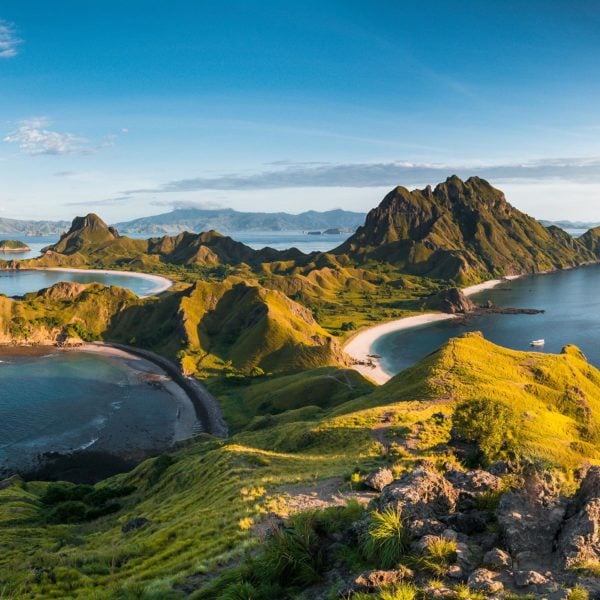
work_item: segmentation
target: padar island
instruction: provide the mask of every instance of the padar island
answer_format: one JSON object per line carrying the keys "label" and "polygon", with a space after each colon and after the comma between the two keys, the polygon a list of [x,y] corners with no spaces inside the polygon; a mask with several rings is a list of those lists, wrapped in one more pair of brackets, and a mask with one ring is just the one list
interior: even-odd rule
{"label": "padar island", "polygon": [[481,178],[452,178],[423,190],[392,189],[346,242],[328,253],[253,249],[215,231],[136,239],[125,236],[93,214],[75,218],[67,232],[36,259],[5,258],[0,267],[17,275],[35,269],[113,270],[160,275],[174,282],[164,293],[143,298],[126,289],[94,283],[64,282],[17,298],[0,297],[0,342],[8,348],[58,346],[71,353],[81,347],[109,345],[159,363],[193,400],[201,427],[195,434],[124,468],[118,460],[110,477],[92,462],[84,479],[46,466],[46,477],[17,471],[0,482],[0,598],[212,599],[231,600],[303,599],[407,600],[415,598],[586,598],[600,590],[600,372],[577,347],[567,343],[560,354],[516,351],[493,344],[475,331],[456,337],[380,386],[370,376],[378,357],[352,355],[344,349],[374,325],[429,313],[469,314],[540,308],[479,305],[462,290],[493,280],[589,266],[600,261],[600,227],[576,239],[556,226],[547,227],[510,205],[503,194]]}

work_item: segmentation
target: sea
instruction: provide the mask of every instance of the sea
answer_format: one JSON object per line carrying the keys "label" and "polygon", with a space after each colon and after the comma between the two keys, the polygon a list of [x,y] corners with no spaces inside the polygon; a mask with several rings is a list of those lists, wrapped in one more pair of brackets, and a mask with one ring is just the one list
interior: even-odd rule
{"label": "sea", "polygon": [[123,361],[86,352],[39,349],[28,351],[3,351],[0,355],[0,476],[16,471],[29,470],[38,466],[47,452],[67,454],[77,450],[92,450],[122,456],[139,456],[140,452],[168,448],[173,441],[181,407],[178,399],[165,389],[150,383],[142,373]]}
{"label": "sea", "polygon": [[[465,323],[452,320],[443,321],[387,334],[376,341],[371,351],[381,357],[382,368],[390,374],[395,374],[411,366],[452,338],[468,331],[481,331],[486,339],[503,346],[517,350],[557,353],[566,345],[573,344],[581,349],[592,364],[600,368],[600,265],[591,265],[575,269],[530,276],[504,282],[496,287],[470,297],[475,303],[484,304],[491,301],[495,306],[544,310],[543,314],[491,314],[469,317]],[[545,346],[532,348],[529,342],[544,338]]]}

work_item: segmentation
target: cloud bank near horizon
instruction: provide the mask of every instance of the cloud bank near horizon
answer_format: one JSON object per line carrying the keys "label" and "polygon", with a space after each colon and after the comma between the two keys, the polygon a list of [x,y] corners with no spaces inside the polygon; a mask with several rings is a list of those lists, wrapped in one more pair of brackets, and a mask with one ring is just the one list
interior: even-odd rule
{"label": "cloud bank near horizon", "polygon": [[283,188],[302,188],[339,187],[364,188],[394,186],[399,185],[410,186],[438,183],[454,173],[462,177],[478,176],[498,182],[546,182],[555,180],[582,183],[600,183],[600,158],[588,158],[554,158],[511,164],[448,164],[397,162],[335,164],[329,163],[315,165],[303,163],[293,163],[281,169],[270,169],[252,174],[229,173],[213,177],[200,177],[172,180],[152,188],[133,189],[123,192],[129,195],[148,193],[176,193],[212,190],[263,190]]}

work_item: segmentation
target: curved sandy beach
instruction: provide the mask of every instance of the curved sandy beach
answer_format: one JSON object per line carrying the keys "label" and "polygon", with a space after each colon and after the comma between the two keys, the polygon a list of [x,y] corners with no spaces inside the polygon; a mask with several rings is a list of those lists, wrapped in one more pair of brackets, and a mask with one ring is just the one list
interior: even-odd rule
{"label": "curved sandy beach", "polygon": [[56,267],[40,268],[39,267],[34,270],[51,271],[73,273],[96,273],[101,274],[126,276],[143,279],[154,282],[156,287],[149,293],[138,296],[142,298],[162,293],[174,285],[173,281],[163,276],[151,274],[147,274],[135,271],[127,271],[100,269],[84,269]]}
{"label": "curved sandy beach", "polygon": [[[399,319],[373,326],[358,332],[348,340],[343,349],[351,358],[357,361],[353,368],[369,379],[380,385],[390,380],[395,375],[389,373],[384,370],[379,359],[373,355],[373,347],[379,338],[390,333],[432,323],[456,318],[456,315],[443,313],[425,313]],[[465,295],[469,296],[494,287],[506,281],[516,279],[516,276],[510,276],[503,279],[494,279],[475,285],[467,287],[462,290]]]}

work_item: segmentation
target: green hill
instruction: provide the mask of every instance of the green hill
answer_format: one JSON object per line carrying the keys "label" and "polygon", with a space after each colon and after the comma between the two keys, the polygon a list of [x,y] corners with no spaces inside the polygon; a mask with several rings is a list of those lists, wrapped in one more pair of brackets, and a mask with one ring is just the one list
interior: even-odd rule
{"label": "green hill", "polygon": [[[266,543],[262,533],[276,514],[287,513],[312,490],[323,490],[334,481],[343,500],[361,496],[353,481],[379,466],[388,466],[397,477],[413,468],[421,458],[440,466],[461,458],[465,443],[456,444],[452,431],[453,414],[459,406],[483,400],[502,403],[522,426],[508,439],[499,421],[500,438],[514,443],[495,445],[475,428],[471,442],[491,452],[490,461],[507,450],[548,469],[552,464],[566,473],[584,461],[599,462],[596,427],[600,421],[600,372],[586,362],[579,351],[569,347],[560,355],[508,351],[474,334],[455,339],[411,369],[371,393],[369,385],[351,377],[346,383],[352,388],[343,393],[343,372],[309,372],[305,380],[289,376],[240,388],[228,403],[247,403],[250,412],[270,397],[270,419],[255,421],[228,440],[194,439],[169,455],[147,461],[128,474],[116,476],[95,487],[103,492],[90,497],[89,491],[72,489],[71,494],[87,493],[85,502],[91,506],[102,496],[119,495],[115,512],[80,523],[60,522],[60,496],[49,499],[47,483],[24,483],[16,477],[0,487],[0,564],[4,597],[55,598],[216,598],[241,577],[248,577],[252,562],[241,571],[235,569],[249,549],[257,552]],[[315,589],[333,591],[344,582],[330,580],[318,573],[303,597],[292,578],[272,598],[310,598]],[[358,554],[341,539],[339,560],[351,574],[366,568]],[[322,514],[322,527],[337,527],[335,512]],[[357,507],[345,519],[361,519],[362,510]],[[251,576],[266,579],[267,574],[258,570]]]}
{"label": "green hill", "polygon": [[596,258],[587,247],[556,227],[546,228],[534,219],[514,208],[506,200],[503,193],[481,178],[473,177],[464,182],[454,175],[434,188],[410,191],[400,186],[388,194],[379,206],[368,213],[365,225],[336,250],[335,254],[346,254],[357,261],[384,260],[397,265],[406,272],[464,283],[494,277],[536,272],[578,265]]}
{"label": "green hill", "polygon": [[0,252],[9,252],[7,253],[16,252],[16,253],[23,252],[27,252],[31,250],[29,246],[23,242],[18,240],[10,240],[0,240]]}

